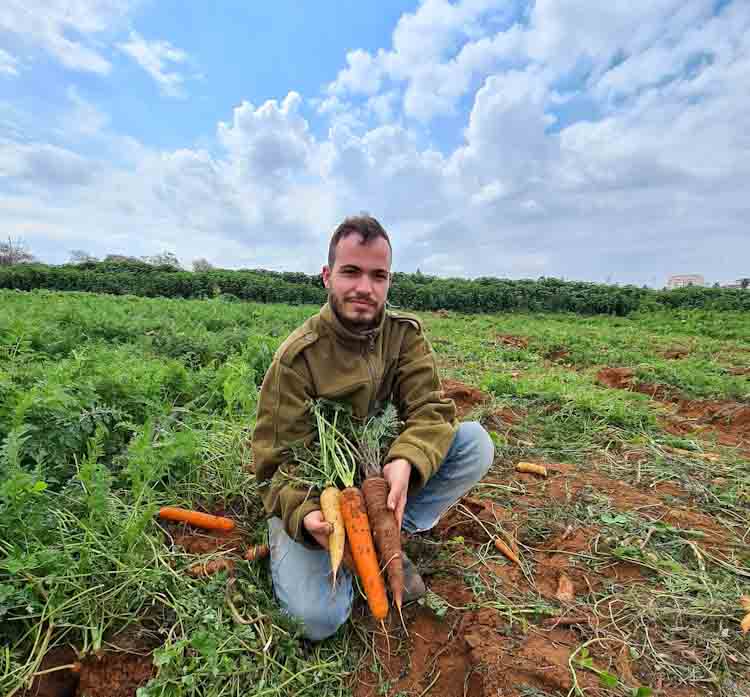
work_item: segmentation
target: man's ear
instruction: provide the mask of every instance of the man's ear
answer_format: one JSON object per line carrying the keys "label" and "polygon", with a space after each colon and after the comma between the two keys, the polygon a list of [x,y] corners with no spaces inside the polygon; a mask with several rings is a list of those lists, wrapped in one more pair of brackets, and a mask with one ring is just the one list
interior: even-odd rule
{"label": "man's ear", "polygon": [[324,286],[325,288],[329,288],[331,271],[327,264],[322,267],[322,275]]}

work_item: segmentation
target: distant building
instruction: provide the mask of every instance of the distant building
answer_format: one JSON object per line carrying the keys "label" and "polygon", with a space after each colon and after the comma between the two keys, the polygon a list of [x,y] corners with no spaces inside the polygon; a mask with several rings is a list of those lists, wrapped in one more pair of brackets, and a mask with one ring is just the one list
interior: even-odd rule
{"label": "distant building", "polygon": [[669,277],[667,284],[667,289],[672,289],[690,286],[705,286],[705,280],[703,275],[699,274],[682,274],[680,275],[673,275]]}
{"label": "distant building", "polygon": [[750,289],[750,278],[741,278],[733,282],[721,284],[721,288],[734,289]]}

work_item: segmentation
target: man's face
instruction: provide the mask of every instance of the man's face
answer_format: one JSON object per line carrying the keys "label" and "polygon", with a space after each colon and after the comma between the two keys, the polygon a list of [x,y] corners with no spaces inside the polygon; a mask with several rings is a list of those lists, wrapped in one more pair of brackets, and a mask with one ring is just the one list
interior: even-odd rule
{"label": "man's face", "polygon": [[340,240],[337,246],[335,262],[333,268],[324,265],[322,272],[324,284],[329,292],[329,301],[332,307],[344,322],[356,330],[372,328],[376,323],[385,304],[390,282],[390,247],[384,238],[378,238],[362,245],[362,237],[356,233],[352,233]]}

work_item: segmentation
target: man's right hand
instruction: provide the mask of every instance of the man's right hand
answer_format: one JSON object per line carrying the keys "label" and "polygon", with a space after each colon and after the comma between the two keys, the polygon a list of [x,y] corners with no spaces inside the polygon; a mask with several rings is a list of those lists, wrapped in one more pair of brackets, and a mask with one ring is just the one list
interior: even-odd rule
{"label": "man's right hand", "polygon": [[329,536],[332,531],[332,525],[325,521],[321,510],[309,512],[303,519],[303,524],[308,533],[312,536],[321,547],[328,550],[329,546]]}

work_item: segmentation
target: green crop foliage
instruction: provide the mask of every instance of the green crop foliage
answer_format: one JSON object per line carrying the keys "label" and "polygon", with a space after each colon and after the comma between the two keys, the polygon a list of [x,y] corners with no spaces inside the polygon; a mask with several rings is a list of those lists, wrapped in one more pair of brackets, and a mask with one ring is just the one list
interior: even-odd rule
{"label": "green crop foliage", "polygon": [[[49,650],[70,644],[85,658],[116,645],[121,630],[136,628],[148,637],[158,674],[140,690],[139,697],[247,695],[348,695],[363,665],[382,665],[371,654],[375,634],[357,616],[328,641],[311,645],[274,601],[268,564],[237,560],[232,580],[223,572],[207,579],[192,578],[184,570],[206,558],[179,547],[154,515],[162,504],[231,513],[251,542],[265,542],[266,524],[252,472],[251,438],[260,386],[278,346],[325,298],[316,276],[262,272],[184,273],[135,263],[55,269],[35,266],[0,270],[0,342],[0,672],[0,694],[21,694]],[[681,688],[699,681],[722,697],[745,693],[750,662],[738,628],[741,595],[750,576],[747,543],[750,538],[750,469],[743,450],[718,445],[701,432],[669,433],[663,428],[674,407],[632,390],[603,387],[596,375],[604,367],[630,367],[634,383],[656,384],[682,398],[750,405],[748,295],[691,289],[667,294],[556,281],[459,280],[397,274],[391,298],[394,304],[420,312],[443,376],[483,389],[487,398],[463,417],[482,421],[496,445],[496,458],[489,478],[472,493],[474,508],[458,509],[472,524],[414,544],[419,559],[433,565],[429,583],[457,577],[470,595],[460,603],[438,586],[415,611],[437,615],[447,628],[461,627],[461,612],[490,611],[507,620],[500,639],[510,645],[538,632],[531,625],[564,612],[600,612],[597,635],[583,627],[569,670],[583,684],[594,675],[611,694],[647,694],[651,679]],[[534,548],[567,529],[585,528],[595,546],[573,559],[595,581],[598,570],[623,562],[642,571],[642,583],[625,588],[601,583],[569,609],[533,589],[509,587],[492,574],[512,568],[487,540],[502,528],[518,531],[526,578],[534,579]],[[605,494],[574,480],[592,472],[652,498],[659,486],[678,487],[691,497],[668,505],[689,507],[716,522],[734,542],[718,551],[700,547],[701,532],[664,522],[650,499],[618,509],[616,485]],[[573,476],[534,483],[513,478],[513,465],[521,459],[568,465]],[[600,650],[614,646],[630,655],[639,680],[629,684]],[[382,674],[380,691],[394,690],[399,676]],[[395,657],[406,639],[398,626],[391,637]],[[532,685],[519,687],[522,694],[547,694]],[[476,516],[477,500],[495,505]]]}

